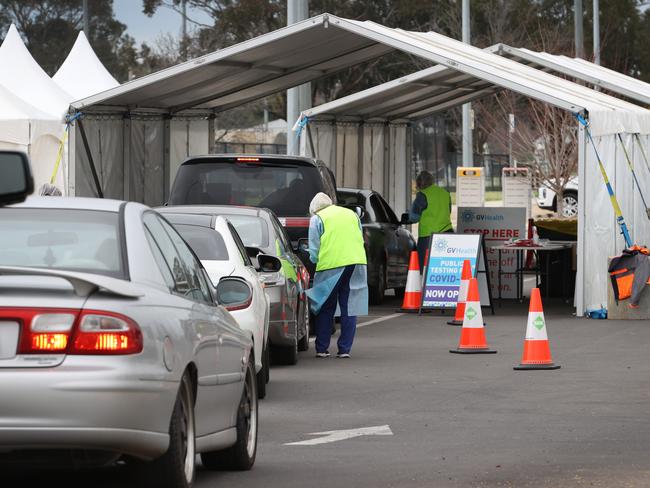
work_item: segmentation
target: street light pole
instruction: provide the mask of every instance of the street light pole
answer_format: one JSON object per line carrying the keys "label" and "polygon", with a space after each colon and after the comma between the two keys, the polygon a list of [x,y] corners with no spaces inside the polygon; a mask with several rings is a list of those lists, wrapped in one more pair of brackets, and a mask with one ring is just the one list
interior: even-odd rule
{"label": "street light pole", "polygon": [[[299,145],[295,133],[291,130],[301,112],[311,107],[311,83],[304,84],[287,90],[287,155],[297,155],[299,152]],[[308,0],[287,0],[287,26],[308,18],[309,13]]]}
{"label": "street light pole", "polygon": [[601,62],[600,43],[599,10],[599,0],[593,0],[593,43],[594,63],[600,66]]}
{"label": "street light pole", "polygon": [[575,41],[575,57],[584,59],[584,46],[583,23],[583,4],[582,0],[574,0],[574,19]]}
{"label": "street light pole", "polygon": [[[471,166],[473,163],[473,150],[471,125],[471,103],[467,103],[462,106],[462,166]],[[463,0],[462,5],[462,41],[465,43],[471,44],[470,33],[470,0]]]}

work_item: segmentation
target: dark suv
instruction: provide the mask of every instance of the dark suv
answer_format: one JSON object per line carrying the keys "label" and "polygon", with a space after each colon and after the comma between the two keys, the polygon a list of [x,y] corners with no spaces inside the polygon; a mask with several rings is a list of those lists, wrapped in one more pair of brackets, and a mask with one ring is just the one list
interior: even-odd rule
{"label": "dark suv", "polygon": [[[323,162],[309,158],[280,155],[222,154],[191,157],[182,164],[174,180],[169,200],[169,205],[241,205],[268,208],[275,213],[286,230],[295,249],[298,240],[308,236],[309,218],[309,204],[316,193],[325,192],[336,203],[336,184],[333,175]],[[305,251],[299,251],[298,255],[313,276],[314,268]]]}

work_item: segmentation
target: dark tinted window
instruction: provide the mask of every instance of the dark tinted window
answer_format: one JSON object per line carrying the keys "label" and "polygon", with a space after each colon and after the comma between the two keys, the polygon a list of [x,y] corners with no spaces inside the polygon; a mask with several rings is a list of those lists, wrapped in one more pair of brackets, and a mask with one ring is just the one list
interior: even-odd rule
{"label": "dark tinted window", "polygon": [[225,204],[246,205],[269,208],[280,216],[308,216],[309,203],[316,193],[324,190],[321,176],[317,168],[312,166],[298,166],[289,161],[283,163],[220,161],[182,165],[178,172],[170,197],[170,205],[187,204]]}
{"label": "dark tinted window", "polygon": [[125,278],[124,259],[120,238],[119,214],[116,212],[68,209],[28,208],[0,209],[0,265],[46,268],[102,274],[119,278]]}
{"label": "dark tinted window", "polygon": [[261,218],[257,216],[245,215],[225,215],[235,228],[241,240],[245,246],[261,248],[269,246],[268,229],[267,223]]}
{"label": "dark tinted window", "polygon": [[356,192],[344,192],[338,191],[337,193],[338,205],[343,206],[353,205],[357,205],[362,206],[365,210],[365,197],[363,194]]}
{"label": "dark tinted window", "polygon": [[377,195],[378,200],[379,200],[383,207],[388,218],[388,221],[394,224],[399,224],[399,220],[397,218],[394,212],[388,203],[379,195]]}
{"label": "dark tinted window", "polygon": [[375,215],[375,220],[380,223],[388,223],[389,221],[384,209],[377,195],[370,195],[370,204]]}
{"label": "dark tinted window", "polygon": [[204,260],[215,260],[224,261],[229,259],[229,257],[225,243],[221,235],[215,230],[207,227],[181,224],[174,224],[174,228],[178,231],[183,238],[190,246],[199,259]]}

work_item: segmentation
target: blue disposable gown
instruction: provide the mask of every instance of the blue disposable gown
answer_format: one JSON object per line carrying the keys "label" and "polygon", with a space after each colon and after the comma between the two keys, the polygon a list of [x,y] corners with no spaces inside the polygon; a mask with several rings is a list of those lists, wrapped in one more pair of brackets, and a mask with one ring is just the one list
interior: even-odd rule
{"label": "blue disposable gown", "polygon": [[[334,287],[339,280],[345,268],[340,267],[316,272],[313,282],[313,287],[307,291],[312,312],[317,314],[324,303],[331,294]],[[348,315],[353,316],[368,315],[367,265],[356,265],[350,280],[350,293],[348,301]],[[317,263],[320,246],[320,238],[324,230],[322,221],[318,215],[313,215],[310,220],[309,235],[309,249],[310,259],[313,263]],[[340,310],[337,304],[336,316],[340,316]]]}

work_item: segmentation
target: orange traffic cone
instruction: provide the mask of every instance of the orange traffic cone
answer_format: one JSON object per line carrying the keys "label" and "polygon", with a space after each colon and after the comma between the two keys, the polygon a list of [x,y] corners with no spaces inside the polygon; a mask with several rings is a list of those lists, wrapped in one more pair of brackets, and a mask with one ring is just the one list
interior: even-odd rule
{"label": "orange traffic cone", "polygon": [[418,312],[420,308],[422,299],[421,288],[421,278],[419,268],[418,254],[417,251],[412,251],[410,255],[409,265],[405,290],[402,307],[398,312],[413,313]]}
{"label": "orange traffic cone", "polygon": [[469,260],[464,260],[462,270],[458,296],[456,307],[455,316],[453,320],[447,322],[448,325],[461,326],[463,322],[465,310],[465,304],[467,297],[468,286],[470,278],[472,277],[471,272],[471,265]]}
{"label": "orange traffic cone", "polygon": [[516,370],[559,369],[561,366],[553,364],[548,339],[539,288],[532,288],[524,347],[521,364],[513,368]]}
{"label": "orange traffic cone", "polygon": [[467,354],[483,354],[496,353],[496,350],[489,349],[485,336],[478,285],[478,280],[475,278],[470,278],[464,317],[459,345],[457,349],[449,351],[452,353]]}

